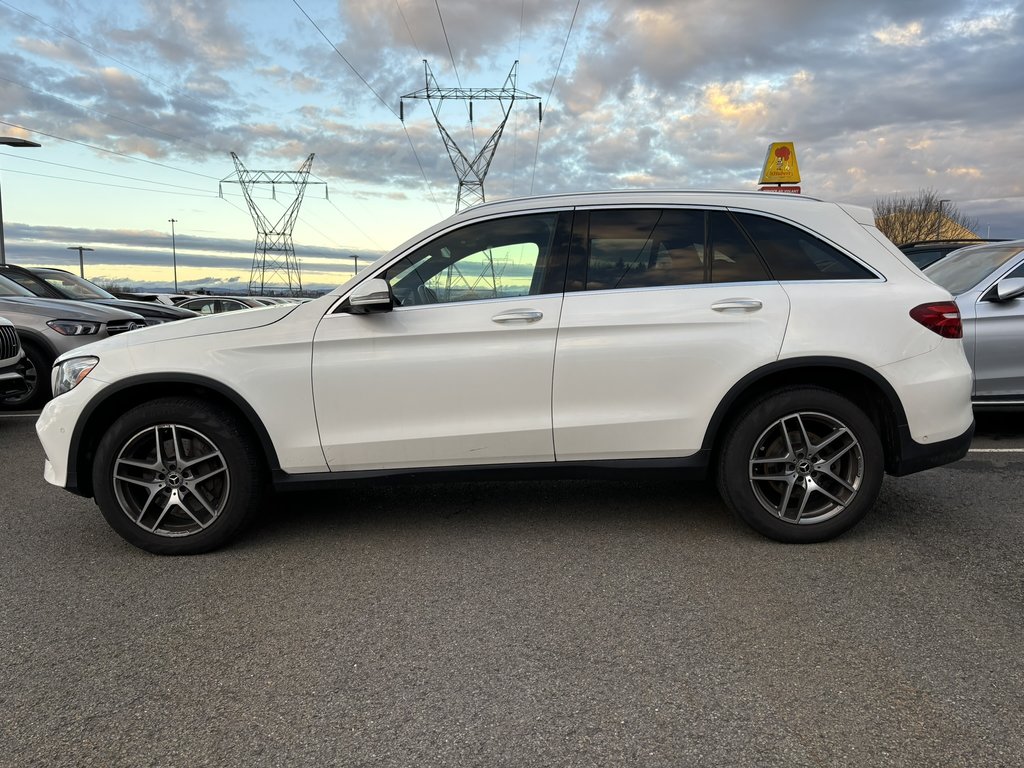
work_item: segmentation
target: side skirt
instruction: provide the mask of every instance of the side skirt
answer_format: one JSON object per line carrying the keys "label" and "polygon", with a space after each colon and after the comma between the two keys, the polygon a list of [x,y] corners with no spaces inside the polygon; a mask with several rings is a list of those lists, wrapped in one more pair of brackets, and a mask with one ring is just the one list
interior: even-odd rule
{"label": "side skirt", "polygon": [[436,467],[290,474],[282,470],[273,470],[272,479],[276,491],[299,491],[328,489],[356,482],[369,482],[380,480],[391,482],[438,482],[444,480],[539,480],[562,479],[623,479],[628,477],[659,476],[673,475],[692,480],[706,479],[711,451],[701,450],[695,454],[684,458],[658,459],[612,460],[445,467]]}

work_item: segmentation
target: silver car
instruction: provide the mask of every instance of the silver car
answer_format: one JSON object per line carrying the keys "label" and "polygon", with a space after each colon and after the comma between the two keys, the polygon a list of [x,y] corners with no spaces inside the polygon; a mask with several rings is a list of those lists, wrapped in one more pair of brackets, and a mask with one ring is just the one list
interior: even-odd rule
{"label": "silver car", "polygon": [[975,406],[995,406],[1024,405],[1024,239],[966,247],[955,251],[925,269],[924,274],[953,295],[961,315],[965,351],[974,371],[975,380],[972,398]]}
{"label": "silver car", "polygon": [[26,409],[40,406],[51,397],[50,371],[53,361],[58,355],[90,342],[133,329],[146,327],[145,320],[140,315],[109,307],[71,300],[40,298],[0,274],[0,316],[6,317],[14,325],[24,352],[19,368],[27,387],[21,392],[0,397],[0,409]]}

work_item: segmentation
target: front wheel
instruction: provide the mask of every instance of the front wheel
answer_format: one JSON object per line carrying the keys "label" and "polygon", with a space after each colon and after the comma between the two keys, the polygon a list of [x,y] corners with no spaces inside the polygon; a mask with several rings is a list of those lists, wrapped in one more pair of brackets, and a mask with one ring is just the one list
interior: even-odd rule
{"label": "front wheel", "polygon": [[873,505],[879,493],[884,471],[883,449],[875,425],[858,406],[833,391],[814,387],[797,387],[774,391],[751,405],[732,425],[719,456],[718,487],[724,502],[746,523],[768,537],[783,542],[810,543],[833,539],[857,523]]}
{"label": "front wheel", "polygon": [[222,545],[239,532],[259,504],[265,476],[260,455],[249,432],[227,411],[203,400],[188,398],[164,398],[141,404],[115,421],[99,443],[93,469],[93,485],[97,504],[108,523],[128,542],[153,553],[180,555],[201,553]]}

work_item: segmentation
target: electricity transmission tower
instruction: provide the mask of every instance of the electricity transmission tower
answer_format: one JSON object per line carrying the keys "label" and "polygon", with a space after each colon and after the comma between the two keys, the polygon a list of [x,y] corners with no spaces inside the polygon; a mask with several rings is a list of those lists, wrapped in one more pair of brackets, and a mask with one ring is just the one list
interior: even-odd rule
{"label": "electricity transmission tower", "polygon": [[[400,118],[404,123],[404,99],[422,99],[428,102],[458,180],[458,197],[456,209],[485,201],[484,182],[510,113],[516,100],[538,100],[538,120],[542,118],[540,97],[518,89],[516,83],[518,60],[514,63],[502,87],[477,89],[463,88],[440,88],[426,60],[424,60],[425,88],[402,96],[400,103]],[[439,114],[442,101],[456,99],[468,102],[470,124],[473,122],[473,101],[497,100],[503,112],[502,120],[487,141],[471,161],[463,152],[442,123]]]}
{"label": "electricity transmission tower", "polygon": [[[230,175],[221,181],[220,194],[223,198],[223,183],[240,183],[257,231],[257,236],[248,289],[249,295],[263,295],[267,287],[273,285],[285,286],[289,295],[299,294],[302,290],[300,269],[295,256],[292,234],[306,187],[309,183],[324,185],[326,194],[326,182],[308,182],[314,154],[310,154],[297,171],[258,171],[246,169],[236,153],[231,152],[236,171],[234,178]],[[292,184],[297,195],[274,224],[260,209],[252,193],[258,184],[267,184],[271,185],[272,199],[276,200],[276,185]]]}

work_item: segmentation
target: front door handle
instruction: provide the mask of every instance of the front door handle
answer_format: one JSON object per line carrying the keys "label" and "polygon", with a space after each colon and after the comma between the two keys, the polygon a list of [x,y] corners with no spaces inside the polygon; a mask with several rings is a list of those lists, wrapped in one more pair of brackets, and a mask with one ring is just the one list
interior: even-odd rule
{"label": "front door handle", "polygon": [[761,309],[764,305],[760,300],[748,298],[736,298],[732,299],[728,299],[712,304],[711,307],[714,311],[735,313],[742,312],[753,312]]}
{"label": "front door handle", "polygon": [[502,324],[519,322],[522,323],[532,323],[538,321],[543,318],[543,312],[536,310],[514,310],[497,314],[491,318],[493,322]]}

